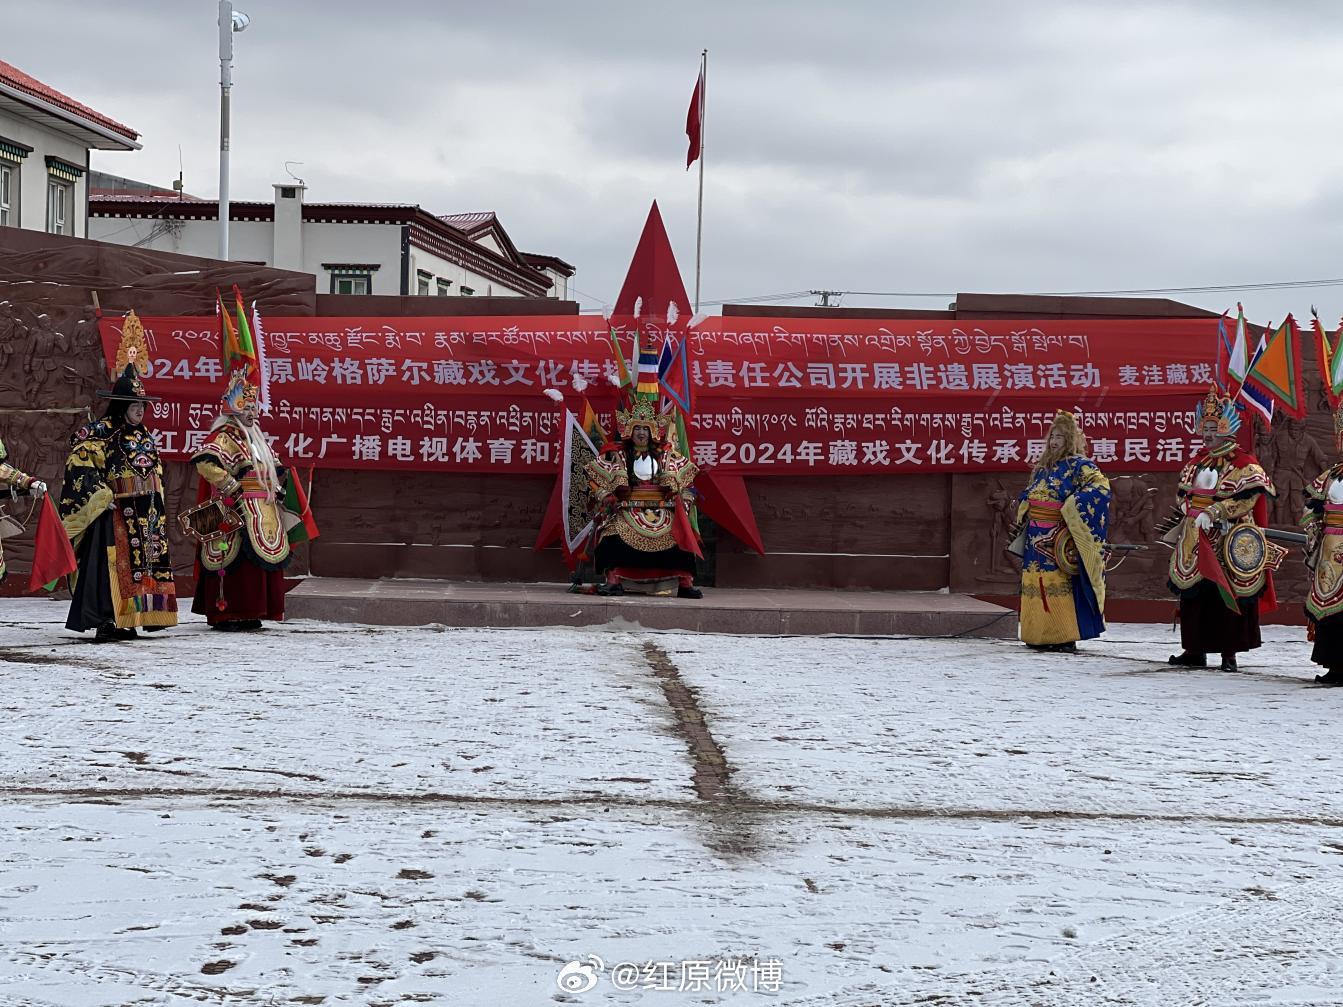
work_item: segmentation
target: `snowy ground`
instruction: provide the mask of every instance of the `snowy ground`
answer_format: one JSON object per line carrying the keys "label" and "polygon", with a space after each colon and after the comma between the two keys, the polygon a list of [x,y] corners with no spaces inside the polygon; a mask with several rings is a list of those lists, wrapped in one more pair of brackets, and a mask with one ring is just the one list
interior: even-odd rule
{"label": "snowy ground", "polygon": [[[0,602],[0,760],[0,1005],[281,1004],[772,1004],[819,1007],[919,1004],[1339,1004],[1343,801],[1338,752],[1343,692],[1313,688],[1302,630],[1276,629],[1235,675],[1158,667],[1173,645],[1169,627],[1118,626],[1078,658],[1036,656],[1009,642],[693,636],[622,631],[378,629],[295,623],[242,639],[210,634],[199,621],[131,645],[91,646],[62,631],[63,606],[45,601]],[[567,993],[556,984],[566,962],[603,962],[594,989]],[[611,968],[624,961],[644,967],[618,989]]]}

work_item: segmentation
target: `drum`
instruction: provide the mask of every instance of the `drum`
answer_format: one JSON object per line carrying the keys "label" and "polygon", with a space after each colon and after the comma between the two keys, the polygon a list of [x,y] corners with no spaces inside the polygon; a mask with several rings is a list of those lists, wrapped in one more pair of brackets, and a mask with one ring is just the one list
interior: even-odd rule
{"label": "drum", "polygon": [[242,521],[237,513],[217,499],[212,499],[180,514],[178,518],[179,524],[185,536],[198,544],[205,544],[224,537],[242,527]]}

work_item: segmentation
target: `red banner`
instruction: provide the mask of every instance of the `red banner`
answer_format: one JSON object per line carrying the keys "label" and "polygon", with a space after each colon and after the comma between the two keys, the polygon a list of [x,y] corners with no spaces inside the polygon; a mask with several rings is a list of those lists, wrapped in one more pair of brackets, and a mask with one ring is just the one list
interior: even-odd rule
{"label": "red banner", "polygon": [[[817,319],[723,317],[706,320],[687,337],[697,412],[690,427],[693,457],[703,466],[750,474],[857,473],[908,471],[1021,470],[1039,451],[1056,408],[1079,411],[1097,461],[1115,470],[1175,470],[1196,450],[1192,408],[1211,380],[1216,319],[1066,320]],[[383,318],[261,318],[272,402],[265,428],[282,457],[296,464],[454,471],[553,472],[558,464],[562,408],[541,393],[548,387],[570,393],[575,374],[589,381],[592,404],[608,412],[615,397],[606,379],[614,370],[606,322],[594,317]],[[217,319],[208,317],[143,317],[152,359],[146,386],[164,399],[150,414],[166,457],[189,458],[210,426],[223,384]],[[99,328],[109,361],[115,356],[121,320],[103,317]]]}

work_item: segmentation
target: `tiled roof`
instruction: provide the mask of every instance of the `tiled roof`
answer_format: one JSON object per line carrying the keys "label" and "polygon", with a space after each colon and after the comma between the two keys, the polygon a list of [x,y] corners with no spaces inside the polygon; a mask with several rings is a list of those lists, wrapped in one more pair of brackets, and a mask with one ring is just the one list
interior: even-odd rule
{"label": "tiled roof", "polygon": [[74,115],[78,116],[134,141],[138,140],[139,134],[131,128],[108,117],[54,89],[8,63],[0,59],[0,81],[14,88],[29,94]]}
{"label": "tiled roof", "polygon": [[469,233],[480,230],[496,222],[496,214],[491,211],[482,211],[456,214],[439,215],[439,219],[459,230]]}

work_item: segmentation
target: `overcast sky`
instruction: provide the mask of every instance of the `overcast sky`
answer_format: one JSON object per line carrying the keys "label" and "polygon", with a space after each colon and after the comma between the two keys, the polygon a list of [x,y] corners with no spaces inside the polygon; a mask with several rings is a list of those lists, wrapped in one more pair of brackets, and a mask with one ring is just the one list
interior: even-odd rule
{"label": "overcast sky", "polygon": [[[1343,4],[1324,2],[1078,3],[740,0],[600,3],[238,0],[253,25],[236,39],[232,196],[268,200],[289,159],[307,183],[309,200],[415,202],[436,213],[494,209],[520,249],[555,254],[574,264],[585,309],[613,302],[651,200],[658,200],[693,297],[697,171],[685,172],[685,117],[702,47],[710,49],[702,296],[708,302],[812,289],[935,292],[935,298],[847,296],[843,304],[943,308],[953,291],[1102,291],[1343,277]],[[177,174],[180,145],[188,192],[217,194],[218,68],[214,0],[124,0],[120,3],[14,0],[7,3],[0,57],[141,132],[143,151],[94,154],[94,167],[168,186]],[[1343,288],[1172,295],[1219,311],[1241,298],[1254,321],[1306,316],[1313,302],[1330,324],[1343,313]]]}

